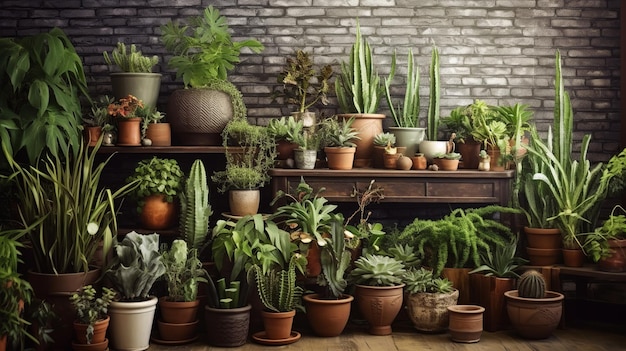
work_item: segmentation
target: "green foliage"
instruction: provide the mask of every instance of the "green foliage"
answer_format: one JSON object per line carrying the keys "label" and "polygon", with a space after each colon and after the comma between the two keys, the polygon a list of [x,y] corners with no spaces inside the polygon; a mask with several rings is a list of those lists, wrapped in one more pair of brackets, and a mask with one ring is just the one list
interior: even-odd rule
{"label": "green foliage", "polygon": [[346,120],[339,121],[337,117],[332,117],[322,120],[320,133],[324,134],[324,146],[331,147],[354,147],[357,145],[353,142],[360,139],[358,131],[352,127],[354,121],[354,117]]}
{"label": "green foliage", "polygon": [[[214,302],[209,305],[215,304],[214,308],[219,308],[226,309],[243,307],[247,302],[247,290],[242,288],[240,281],[231,281],[228,285],[225,278],[221,278],[217,280],[216,298]],[[212,282],[211,285],[215,285]]]}
{"label": "green foliage", "polygon": [[[22,148],[26,153],[31,164],[35,164],[36,160],[45,152],[49,152],[52,157],[62,157],[72,149],[75,157],[81,140],[80,126],[82,115],[79,97],[83,95],[88,97],[86,80],[81,59],[69,39],[61,29],[55,28],[48,32],[16,39],[12,38],[0,38],[0,74],[2,83],[0,87],[0,140],[10,156],[15,156]],[[8,162],[0,158],[1,163]]]}
{"label": "green foliage", "polygon": [[264,186],[270,179],[268,172],[273,166],[276,155],[276,142],[266,127],[251,125],[245,120],[230,120],[222,133],[223,142],[226,149],[225,153],[226,159],[226,170],[213,172],[212,180],[218,184],[218,191],[225,192],[230,189],[254,189]]}
{"label": "green foliage", "polygon": [[118,42],[116,48],[112,51],[110,55],[105,51],[103,54],[105,61],[110,66],[114,64],[123,72],[130,73],[151,73],[154,66],[158,63],[159,59],[155,54],[151,57],[144,56],[141,51],[137,50],[136,45],[132,43],[128,48],[123,42]]}
{"label": "green foliage", "polygon": [[123,301],[135,301],[146,300],[154,282],[162,276],[165,272],[166,268],[162,260],[162,256],[159,250],[159,234],[142,235],[133,231],[126,234],[123,240],[114,247],[114,253],[112,263],[105,273],[106,276],[113,285],[114,289],[120,293]]}
{"label": "green foliage", "polygon": [[614,196],[620,194],[626,187],[626,147],[620,153],[611,157],[607,163],[607,167],[608,173],[613,175],[613,176],[609,184],[609,196]]}
{"label": "green foliage", "polygon": [[449,116],[441,118],[441,122],[444,126],[444,131],[450,133],[455,133],[456,135],[455,142],[464,143],[470,140],[474,140],[471,134],[474,128],[474,120],[475,118],[471,108],[472,104],[468,106],[460,106],[452,110]]}
{"label": "green foliage", "polygon": [[330,239],[326,239],[328,245],[324,245],[321,251],[321,260],[322,274],[319,275],[317,281],[319,285],[327,288],[326,296],[330,298],[337,299],[341,298],[347,286],[346,272],[350,266],[351,260],[351,252],[345,247],[346,240],[344,236],[344,228],[341,217],[336,217],[331,221],[330,235]]}
{"label": "green foliage", "polygon": [[142,138],[144,138],[149,124],[161,122],[165,117],[165,113],[158,111],[156,107],[145,106],[141,106],[137,108],[135,115],[138,117],[142,118],[141,125],[141,132]]}
{"label": "green foliage", "polygon": [[201,16],[189,18],[189,25],[182,25],[178,23],[170,22],[161,27],[162,36],[161,38],[166,48],[173,56],[167,64],[177,70],[177,78],[182,78],[185,86],[194,88],[206,86],[210,80],[215,79],[226,80],[228,71],[232,70],[235,64],[240,62],[240,51],[244,48],[248,48],[257,54],[264,49],[262,44],[256,40],[251,39],[240,41],[233,41],[231,36],[226,18],[218,13],[220,12],[212,6],[205,8]]}
{"label": "green foliage", "polygon": [[273,136],[277,140],[285,140],[291,142],[296,142],[300,137],[300,135],[303,135],[303,122],[300,120],[296,120],[295,116],[284,117],[279,118],[274,118],[270,120],[267,127],[268,133]]}
{"label": "green foliage", "polygon": [[167,202],[173,202],[175,198],[183,189],[183,185],[184,175],[178,163],[175,159],[167,159],[154,156],[150,159],[141,160],[135,168],[133,174],[126,179],[126,183],[136,183],[137,185],[133,193],[137,200],[137,210],[140,214],[145,202],[143,199],[151,195],[162,194]]}
{"label": "green foliage", "polygon": [[505,141],[507,144],[510,137],[508,133],[507,124],[499,118],[495,111],[495,107],[488,105],[483,100],[477,100],[469,107],[472,114],[473,122],[473,129],[471,134],[474,139],[483,143],[485,147],[489,146],[494,148],[499,147],[501,152],[506,150],[506,147],[501,147]]}
{"label": "green foliage", "polygon": [[165,267],[164,277],[167,285],[168,292],[167,299],[170,301],[183,301],[187,302],[194,301],[197,297],[199,282],[207,282],[208,273],[202,268],[202,264],[198,258],[198,251],[193,248],[189,249],[186,242],[183,240],[178,239],[173,241],[170,249],[162,253],[162,261]]}
{"label": "green foliage", "polygon": [[414,58],[412,49],[409,49],[407,60],[407,73],[406,84],[403,103],[398,103],[397,107],[393,102],[390,89],[391,83],[395,75],[396,67],[396,52],[393,53],[391,68],[389,76],[385,80],[385,96],[393,118],[397,127],[415,128],[419,126],[420,99],[419,94],[419,88],[420,82],[419,69]]}
{"label": "green foliage", "polygon": [[287,269],[275,270],[273,269],[265,272],[257,265],[252,266],[249,273],[254,275],[255,277],[260,299],[266,309],[275,312],[286,312],[291,311],[297,308],[302,310],[301,298],[304,290],[301,287],[296,285],[296,267],[303,267],[306,263],[306,258],[299,254],[294,254],[289,261]]}
{"label": "green foliage", "polygon": [[528,270],[522,274],[518,281],[518,296],[520,297],[537,299],[545,297],[546,285],[545,279],[542,274],[535,270]]}
{"label": "green foliage", "polygon": [[349,62],[342,61],[341,66],[341,73],[337,78],[335,84],[335,90],[339,105],[341,109],[344,113],[376,113],[378,109],[379,104],[383,91],[383,87],[380,83],[380,78],[374,67],[371,49],[367,39],[362,37],[359,23],[357,18],[356,38],[351,50]]}
{"label": "green foliage", "polygon": [[[583,233],[584,237],[584,241],[583,248],[585,253],[595,262],[599,261],[602,258],[609,257],[613,252],[609,245],[608,240],[615,239],[623,239],[626,234],[626,210],[620,205],[615,205],[608,218],[598,227],[591,233]],[[619,210],[622,214],[615,214]]]}
{"label": "green foliage", "polygon": [[230,280],[242,280],[242,273],[248,271],[252,265],[260,266],[264,273],[277,267],[282,269],[286,267],[292,255],[297,249],[296,245],[292,243],[288,233],[281,229],[272,220],[264,220],[260,213],[253,216],[246,216],[235,222],[222,220],[218,220],[212,231],[212,248],[213,258],[219,271],[227,261],[232,265]]}
{"label": "green foliage", "polygon": [[87,285],[82,287],[76,292],[71,295],[69,299],[76,312],[76,321],[79,323],[88,325],[86,332],[87,343],[90,344],[94,333],[94,326],[97,321],[106,319],[110,302],[114,300],[116,292],[106,287],[102,287],[102,293],[100,297],[96,296],[97,293],[95,288],[91,285]]}
{"label": "green foliage", "polygon": [[76,152],[68,149],[62,156],[66,161],[49,156],[44,159],[39,169],[33,166],[23,167],[13,160],[7,150],[3,150],[13,171],[9,179],[14,182],[21,213],[20,217],[21,225],[25,228],[36,225],[27,235],[33,249],[35,271],[43,273],[63,273],[86,272],[95,255],[98,245],[102,242],[105,257],[111,247],[117,228],[115,200],[127,195],[137,184],[129,183],[114,192],[107,188],[99,188],[100,177],[110,158],[100,162],[95,161],[100,144],[101,140],[92,150],[81,143]]}
{"label": "green foliage", "polygon": [[87,112],[87,117],[83,117],[82,122],[87,126],[91,126],[95,127],[97,126],[104,127],[112,123],[111,118],[108,112],[108,106],[114,102],[114,98],[108,96],[104,94],[97,99],[92,102],[91,107],[89,112]]}
{"label": "green foliage", "polygon": [[413,247],[407,244],[403,245],[396,243],[395,245],[387,250],[389,255],[399,261],[402,262],[407,269],[416,268],[421,265],[421,260],[418,256]]}
{"label": "green foliage", "polygon": [[326,65],[317,72],[308,53],[302,50],[297,50],[294,58],[289,56],[286,60],[286,65],[278,76],[278,83],[283,84],[282,89],[275,90],[272,95],[273,101],[278,98],[282,98],[284,103],[296,105],[299,112],[304,112],[320,101],[323,105],[328,105],[328,100],[327,95],[331,88],[330,80],[333,74],[333,70],[331,65]]}
{"label": "green foliage", "polygon": [[197,250],[200,255],[209,244],[208,234],[209,230],[209,219],[212,214],[212,208],[209,202],[209,191],[206,172],[204,165],[201,159],[196,159],[192,165],[187,179],[186,179],[183,191],[179,193],[181,206],[179,230],[181,236],[187,243],[190,248]]}
{"label": "green foliage", "polygon": [[384,146],[382,147],[389,145],[393,146],[396,142],[396,138],[394,134],[387,132],[383,132],[385,133],[380,133],[375,136],[373,141],[374,145],[379,146]]}
{"label": "green foliage", "polygon": [[514,237],[510,227],[490,218],[495,213],[519,213],[519,210],[506,207],[492,205],[480,208],[470,209],[456,208],[449,214],[438,220],[424,220],[416,219],[403,230],[399,238],[416,248],[419,255],[424,258],[428,266],[433,268],[435,275],[439,275],[444,267],[462,268],[468,266],[476,267],[480,266],[480,252],[490,252],[494,247],[507,245]]}
{"label": "green foliage", "polygon": [[439,53],[437,47],[433,46],[431,57],[431,63],[429,71],[430,80],[429,85],[429,104],[427,118],[427,129],[426,136],[428,140],[436,141],[439,127],[440,109],[440,72]]}
{"label": "green foliage", "polygon": [[453,160],[460,160],[461,156],[461,154],[454,152],[449,152],[451,153],[439,154],[435,155],[434,158],[439,158]]}
{"label": "green foliage", "polygon": [[408,294],[426,293],[449,293],[455,290],[454,289],[452,283],[448,279],[436,277],[431,270],[422,267],[418,269],[411,269],[406,271],[403,276],[402,279],[405,284],[405,289]]}
{"label": "green foliage", "polygon": [[367,254],[358,258],[354,263],[355,268],[351,271],[350,276],[356,285],[357,284],[372,286],[391,286],[403,284],[402,278],[405,272],[405,268],[402,262],[398,261],[394,258],[386,256],[370,254]]}
{"label": "green foliage", "polygon": [[502,246],[496,246],[493,251],[481,252],[481,260],[482,264],[469,273],[483,273],[487,276],[494,276],[500,278],[519,278],[519,274],[515,271],[528,262],[527,260],[520,257],[515,257],[518,243],[517,236],[509,243]]}
{"label": "green foliage", "polygon": [[225,80],[212,78],[207,80],[201,89],[205,89],[216,90],[222,92],[230,96],[231,100],[231,105],[233,109],[233,120],[245,120],[247,115],[247,109],[243,100],[243,96],[236,86],[229,82]]}

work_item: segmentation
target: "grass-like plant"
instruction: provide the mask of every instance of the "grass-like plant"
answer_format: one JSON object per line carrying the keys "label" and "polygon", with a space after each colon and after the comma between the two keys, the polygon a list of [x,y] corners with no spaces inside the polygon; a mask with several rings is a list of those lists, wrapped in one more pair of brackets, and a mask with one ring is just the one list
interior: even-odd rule
{"label": "grass-like plant", "polygon": [[419,127],[419,121],[420,103],[419,88],[420,80],[419,69],[413,56],[413,52],[410,48],[407,57],[407,73],[406,84],[404,92],[404,98],[402,103],[394,104],[392,99],[390,87],[396,71],[396,52],[393,53],[391,68],[389,76],[385,80],[385,96],[393,118],[397,127],[410,128],[414,128]]}

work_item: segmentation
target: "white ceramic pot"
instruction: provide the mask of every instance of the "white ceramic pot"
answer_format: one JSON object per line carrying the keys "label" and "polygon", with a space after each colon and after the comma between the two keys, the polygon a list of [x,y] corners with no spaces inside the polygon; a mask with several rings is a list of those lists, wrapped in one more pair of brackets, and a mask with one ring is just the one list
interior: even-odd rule
{"label": "white ceramic pot", "polygon": [[108,311],[110,318],[109,332],[110,334],[111,349],[122,351],[134,351],[145,350],[149,348],[150,338],[156,307],[158,299],[152,295],[149,300],[136,302],[111,302]]}
{"label": "white ceramic pot", "polygon": [[415,155],[418,150],[419,146],[424,139],[425,135],[425,128],[412,128],[390,127],[389,129],[391,133],[393,133],[396,138],[396,146],[401,147],[406,147],[405,156],[412,157]]}
{"label": "white ceramic pot", "polygon": [[437,141],[423,140],[419,145],[419,153],[423,153],[429,163],[433,163],[433,157],[439,154],[444,154],[448,152],[448,141]]}

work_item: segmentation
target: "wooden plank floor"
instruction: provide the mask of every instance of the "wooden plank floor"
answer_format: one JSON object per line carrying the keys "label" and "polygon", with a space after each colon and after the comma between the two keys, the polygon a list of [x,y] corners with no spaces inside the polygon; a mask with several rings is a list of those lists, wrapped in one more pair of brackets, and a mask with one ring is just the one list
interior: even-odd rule
{"label": "wooden plank floor", "polygon": [[617,328],[580,327],[569,327],[557,330],[551,338],[545,340],[533,341],[520,338],[511,330],[495,332],[483,332],[480,343],[472,344],[461,344],[452,342],[448,333],[434,334],[426,334],[415,331],[407,324],[394,325],[394,333],[390,336],[374,336],[367,334],[364,327],[350,324],[341,336],[329,338],[316,337],[304,325],[296,325],[294,329],[302,332],[302,338],[294,344],[283,346],[265,346],[256,344],[249,339],[248,343],[238,348],[219,348],[210,346],[201,338],[193,344],[178,346],[172,346],[152,344],[149,350],[154,351],[170,350],[185,351],[243,350],[247,351],[276,349],[283,350],[314,351],[354,351],[358,350],[389,351],[441,350],[446,351],[544,351],[605,351],[626,350],[626,330],[622,328]]}

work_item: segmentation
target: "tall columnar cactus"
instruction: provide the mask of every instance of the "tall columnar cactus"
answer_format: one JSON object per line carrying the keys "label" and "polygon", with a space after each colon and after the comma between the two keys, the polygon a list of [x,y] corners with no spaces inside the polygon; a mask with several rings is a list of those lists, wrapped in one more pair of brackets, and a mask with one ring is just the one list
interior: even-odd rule
{"label": "tall columnar cactus", "polygon": [[543,298],[545,295],[546,287],[546,283],[544,278],[542,274],[537,271],[533,270],[529,270],[522,274],[518,282],[518,296],[526,298]]}
{"label": "tall columnar cactus", "polygon": [[427,121],[427,139],[433,141],[437,140],[440,109],[440,72],[439,55],[437,47],[434,46],[431,54],[430,77],[429,99],[429,103]]}
{"label": "tall columnar cactus", "polygon": [[209,228],[209,218],[212,213],[212,209],[209,203],[209,192],[206,171],[203,162],[197,158],[192,165],[184,190],[180,197],[181,210],[180,221],[180,232],[182,237],[187,243],[189,247],[194,248],[201,252],[208,243],[207,238]]}
{"label": "tall columnar cactus", "polygon": [[304,256],[296,254],[290,259],[288,268],[280,270],[270,270],[266,273],[263,273],[263,269],[255,264],[250,271],[249,269],[249,274],[254,274],[261,301],[267,310],[278,312],[287,312],[301,307],[301,298],[303,291],[301,287],[296,285],[296,267],[299,265],[297,260],[305,260]]}

